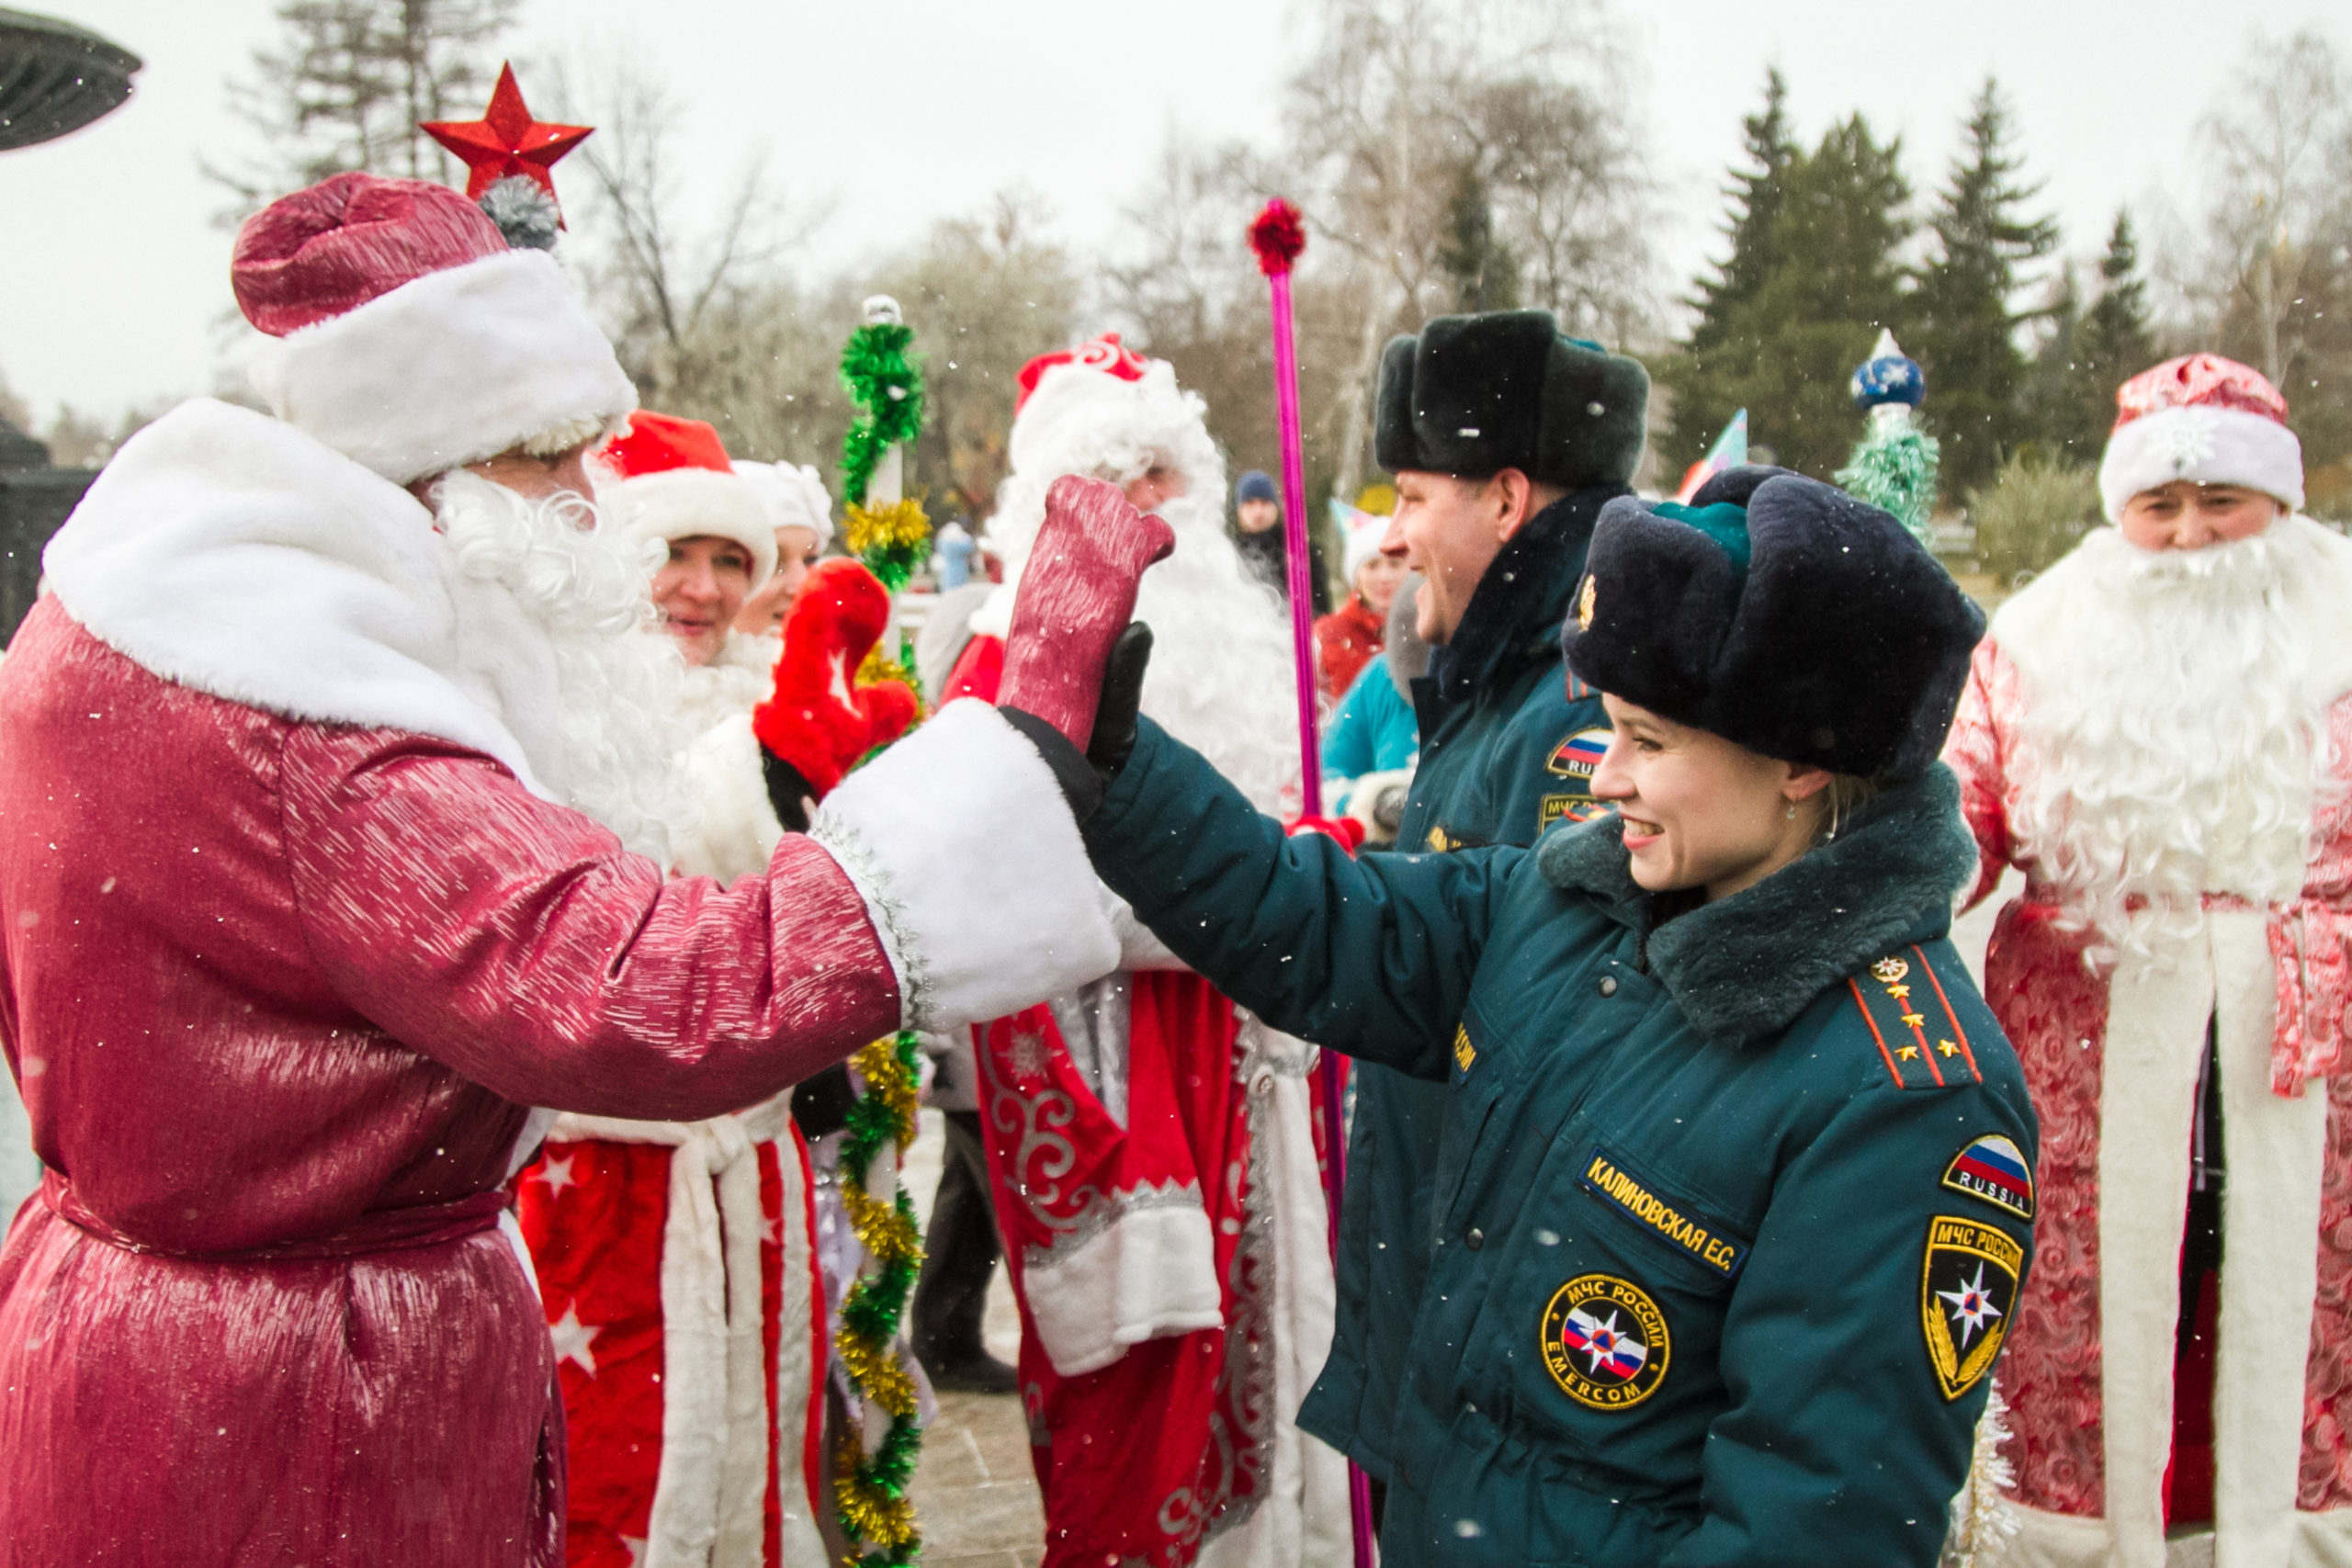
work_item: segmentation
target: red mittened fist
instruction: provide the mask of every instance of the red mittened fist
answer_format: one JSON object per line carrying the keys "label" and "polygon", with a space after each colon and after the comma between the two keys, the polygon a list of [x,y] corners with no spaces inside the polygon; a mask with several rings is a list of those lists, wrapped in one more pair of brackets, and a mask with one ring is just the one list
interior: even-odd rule
{"label": "red mittened fist", "polygon": [[833,557],[812,569],[786,619],[772,696],[753,710],[753,731],[764,749],[797,769],[820,798],[831,790],[852,765],[871,750],[899,738],[912,722],[918,705],[913,692],[901,681],[881,681],[859,687],[854,674],[885,632],[889,614],[889,593],[869,570],[854,559]]}
{"label": "red mittened fist", "polygon": [[1104,481],[1069,475],[1056,480],[1047,492],[1045,521],[1023,571],[1014,605],[998,702],[1046,719],[1083,751],[1090,742],[1107,657],[1114,641],[1132,618],[1140,577],[1146,568],[1174,549],[1174,534],[1163,520],[1139,513],[1115,487]]}
{"label": "red mittened fist", "polygon": [[1312,833],[1324,835],[1336,840],[1351,855],[1361,847],[1366,837],[1366,825],[1351,817],[1303,816],[1286,825],[1286,835],[1294,837]]}

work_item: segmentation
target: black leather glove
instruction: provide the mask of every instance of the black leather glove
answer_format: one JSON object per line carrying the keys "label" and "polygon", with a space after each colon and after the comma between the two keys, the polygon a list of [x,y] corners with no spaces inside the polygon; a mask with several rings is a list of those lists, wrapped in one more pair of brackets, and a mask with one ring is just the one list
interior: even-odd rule
{"label": "black leather glove", "polygon": [[787,832],[807,833],[810,825],[808,805],[817,794],[799,770],[763,746],[760,750],[765,786],[772,807],[782,826]]}
{"label": "black leather glove", "polygon": [[1135,746],[1142,685],[1154,639],[1147,624],[1133,621],[1119,633],[1106,660],[1102,685],[1088,750],[1082,754],[1052,723],[1014,706],[1000,705],[999,712],[1034,744],[1055,774],[1075,819],[1082,823],[1099,807],[1103,792],[1124,767]]}

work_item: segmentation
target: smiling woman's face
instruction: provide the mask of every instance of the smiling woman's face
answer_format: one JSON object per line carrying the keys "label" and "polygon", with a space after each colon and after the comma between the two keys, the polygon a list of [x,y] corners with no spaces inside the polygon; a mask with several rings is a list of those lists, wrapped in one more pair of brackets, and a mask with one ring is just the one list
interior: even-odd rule
{"label": "smiling woman's face", "polygon": [[652,579],[652,599],[662,615],[665,629],[676,639],[688,664],[702,667],[716,658],[750,591],[752,564],[749,550],[734,540],[697,535],[670,542],[668,559]]}
{"label": "smiling woman's face", "polygon": [[1602,696],[1614,734],[1591,783],[1593,795],[1613,806],[1622,819],[1634,882],[1650,893],[1702,887],[1711,901],[1741,891],[1801,855],[1814,842],[1821,819],[1828,773],[1765,757],[1708,731],[1679,724],[1611,695]]}

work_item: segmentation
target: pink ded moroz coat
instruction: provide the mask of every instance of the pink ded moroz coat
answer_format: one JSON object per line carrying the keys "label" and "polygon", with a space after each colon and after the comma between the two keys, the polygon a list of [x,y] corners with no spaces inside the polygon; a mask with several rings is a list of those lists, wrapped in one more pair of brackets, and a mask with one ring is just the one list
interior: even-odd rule
{"label": "pink ded moroz coat", "polygon": [[2164,1485],[2172,1437],[2178,1280],[2195,1106],[2210,1019],[2216,1029],[2226,1167],[2213,1434],[2216,1551],[2220,1567],[2352,1563],[2352,1092],[2347,939],[2352,939],[2352,547],[2331,536],[2319,549],[2327,581],[2290,591],[2312,596],[2308,712],[2328,746],[2335,789],[2315,791],[2301,896],[2267,905],[2209,891],[2193,933],[2163,929],[2094,972],[2029,841],[2024,794],[2035,762],[2027,724],[2038,694],[2059,689],[2099,584],[2064,561],[2001,609],[1977,654],[1947,749],[1984,863],[1973,903],[2013,864],[2026,874],[2023,893],[2000,912],[1985,955],[1984,991],[2024,1065],[2041,1131],[2034,1261],[1996,1376],[2007,1404],[2018,1534],[1997,1560],[2007,1568],[2153,1568],[2166,1562]]}
{"label": "pink ded moroz coat", "polygon": [[[0,679],[0,1029],[49,1174],[0,1253],[0,1565],[194,1562],[435,1568],[560,1562],[564,1442],[548,1333],[502,1190],[557,1109],[629,1118],[699,1119],[754,1102],[888,1030],[992,1016],[1100,971],[1117,951],[1051,774],[990,708],[961,704],[835,795],[814,834],[786,836],[765,873],[733,884],[667,879],[599,825],[547,799],[546,650],[495,586],[465,580],[407,494],[275,420],[199,400],[128,443],[44,558],[51,586],[17,637]],[[1022,823],[978,886],[1018,886],[1069,913],[1057,956],[993,941],[959,880],[919,874],[957,841],[926,792],[944,779]]]}

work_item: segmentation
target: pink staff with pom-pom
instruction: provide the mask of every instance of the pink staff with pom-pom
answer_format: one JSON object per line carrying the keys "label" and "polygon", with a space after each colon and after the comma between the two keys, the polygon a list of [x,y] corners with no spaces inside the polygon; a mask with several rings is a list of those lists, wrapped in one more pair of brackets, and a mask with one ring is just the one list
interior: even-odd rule
{"label": "pink staff with pom-pom", "polygon": [[[1312,598],[1291,281],[1291,271],[1306,243],[1302,216],[1295,206],[1279,197],[1271,200],[1250,226],[1249,240],[1270,286],[1276,400],[1282,460],[1283,507],[1302,764],[1302,814],[1308,820],[1322,817],[1312,639]],[[1329,1243],[1336,1261],[1346,1159],[1342,1110],[1344,1085],[1340,1054],[1326,1048],[1319,1053]],[[1352,1463],[1349,1467],[1354,1568],[1372,1568],[1372,1527],[1368,1479]]]}
{"label": "pink staff with pom-pom", "polygon": [[1275,386],[1282,460],[1283,500],[1288,590],[1293,626],[1302,765],[1302,812],[1309,819],[1322,816],[1312,646],[1312,611],[1302,446],[1290,273],[1306,243],[1299,210],[1283,199],[1274,198],[1250,225],[1250,241],[1271,288]]}

